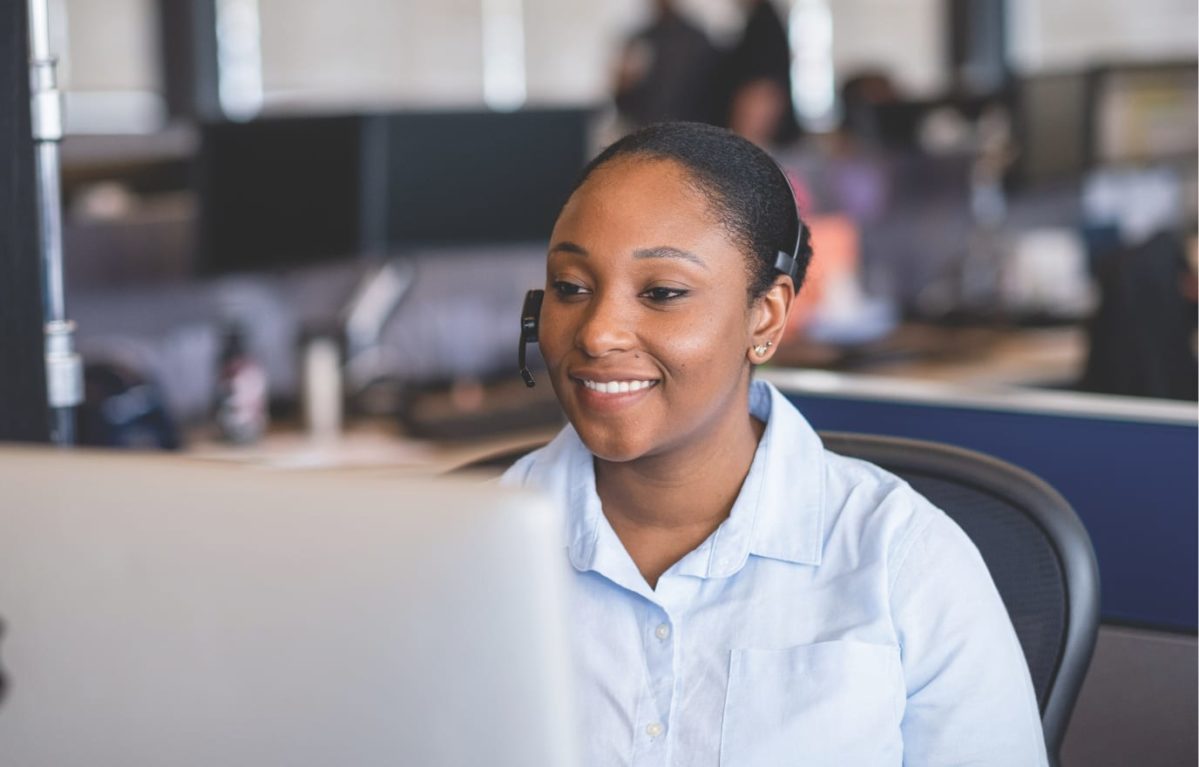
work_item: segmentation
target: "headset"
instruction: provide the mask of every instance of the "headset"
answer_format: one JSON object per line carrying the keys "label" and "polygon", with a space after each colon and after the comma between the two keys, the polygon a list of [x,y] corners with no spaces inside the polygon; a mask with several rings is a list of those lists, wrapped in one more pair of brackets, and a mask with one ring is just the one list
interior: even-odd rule
{"label": "headset", "polygon": [[[521,313],[521,326],[518,353],[519,372],[527,387],[535,387],[535,380],[526,363],[527,344],[539,342],[539,321],[545,290],[537,289],[527,291]],[[812,254],[810,238],[805,237],[807,228],[799,214],[798,205],[794,205],[797,223],[797,239],[791,254],[778,250],[773,268],[779,273],[790,277],[797,287],[802,255],[806,263]],[[794,203],[794,190],[791,185],[790,178],[780,164],[771,158],[791,193]]]}
{"label": "headset", "polygon": [[535,380],[526,363],[526,351],[528,343],[538,343],[539,327],[539,319],[544,296],[544,290],[537,289],[527,291],[521,314],[521,331],[518,358],[521,376],[527,387],[535,387]]}

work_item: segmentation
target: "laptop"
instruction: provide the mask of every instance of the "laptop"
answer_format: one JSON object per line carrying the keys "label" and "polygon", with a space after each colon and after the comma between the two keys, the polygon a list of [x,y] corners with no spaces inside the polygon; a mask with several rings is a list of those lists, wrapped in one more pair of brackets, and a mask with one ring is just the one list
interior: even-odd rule
{"label": "laptop", "polygon": [[557,511],[545,499],[464,479],[437,481],[331,472],[298,473],[156,456],[0,448],[0,665],[8,690],[0,705],[0,762],[25,767],[239,765],[521,765],[575,765],[576,761],[564,611],[567,569]]}

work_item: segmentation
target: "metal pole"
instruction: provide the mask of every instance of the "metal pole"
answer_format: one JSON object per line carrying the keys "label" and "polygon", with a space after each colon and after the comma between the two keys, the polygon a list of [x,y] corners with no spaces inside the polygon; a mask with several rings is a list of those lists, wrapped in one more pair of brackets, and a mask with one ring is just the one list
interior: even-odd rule
{"label": "metal pole", "polygon": [[64,447],[74,443],[74,409],[82,400],[82,362],[73,349],[73,323],[66,319],[64,294],[60,176],[58,144],[63,134],[61,96],[57,88],[56,59],[50,52],[49,14],[47,0],[28,0],[31,70],[31,110],[38,191],[38,215],[41,255],[47,391],[52,441]]}

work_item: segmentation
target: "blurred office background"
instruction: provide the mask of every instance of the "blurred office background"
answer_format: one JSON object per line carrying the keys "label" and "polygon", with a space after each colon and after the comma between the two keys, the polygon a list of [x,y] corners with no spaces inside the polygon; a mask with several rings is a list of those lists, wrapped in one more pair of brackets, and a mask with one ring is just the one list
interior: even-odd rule
{"label": "blurred office background", "polygon": [[[87,372],[77,434],[82,444],[183,450],[193,455],[296,465],[363,464],[426,468],[552,433],[561,420],[548,385],[527,390],[516,375],[517,320],[524,290],[542,285],[545,239],[578,170],[603,145],[647,119],[685,116],[734,126],[773,152],[792,178],[816,248],[813,276],[771,371],[818,426],[942,439],[999,454],[1048,478],[1075,504],[1095,543],[1104,584],[1104,630],[1065,751],[1066,764],[1182,764],[1195,762],[1195,520],[1197,9],[1192,0],[681,0],[443,0],[50,0],[52,42],[65,94],[66,136],[61,145],[66,307]],[[6,334],[0,352],[40,354],[41,339]],[[0,260],[0,280],[28,279],[16,260]],[[33,212],[18,204],[7,220],[19,227]]]}
{"label": "blurred office background", "polygon": [[[51,23],[66,100],[66,138],[62,146],[68,310],[90,369],[93,397],[106,390],[100,368],[152,385],[180,433],[209,418],[230,339],[262,368],[275,409],[301,402],[305,343],[316,335],[337,341],[350,412],[413,414],[413,395],[464,381],[499,411],[507,409],[485,384],[511,375],[515,320],[523,289],[539,285],[543,244],[572,176],[595,151],[645,116],[696,116],[663,101],[677,82],[713,95],[710,120],[730,124],[729,76],[720,76],[720,56],[762,42],[740,40],[756,3],[727,0],[583,2],[488,0],[426,4],[364,0],[51,1]],[[1194,399],[1196,9],[1182,0],[1131,2],[798,0],[772,6],[791,44],[784,63],[785,111],[796,129],[757,136],[788,168],[815,233],[818,266],[779,363],[992,385],[1007,384]],[[716,63],[701,73],[695,55],[675,63],[692,74],[661,72],[679,47],[652,32],[664,5],[706,43]],[[489,419],[475,413],[479,432],[552,417],[552,402]],[[646,87],[639,108],[615,109],[613,94],[631,67]],[[473,431],[450,403],[444,423],[409,427]]]}

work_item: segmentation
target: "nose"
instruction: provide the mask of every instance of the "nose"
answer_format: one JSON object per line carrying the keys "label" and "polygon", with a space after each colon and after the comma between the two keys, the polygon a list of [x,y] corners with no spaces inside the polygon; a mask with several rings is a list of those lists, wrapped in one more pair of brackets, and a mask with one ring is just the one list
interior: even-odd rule
{"label": "nose", "polygon": [[576,347],[589,357],[600,357],[609,353],[629,350],[634,344],[635,334],[632,327],[631,312],[617,300],[599,293],[589,301],[576,334],[575,343]]}

